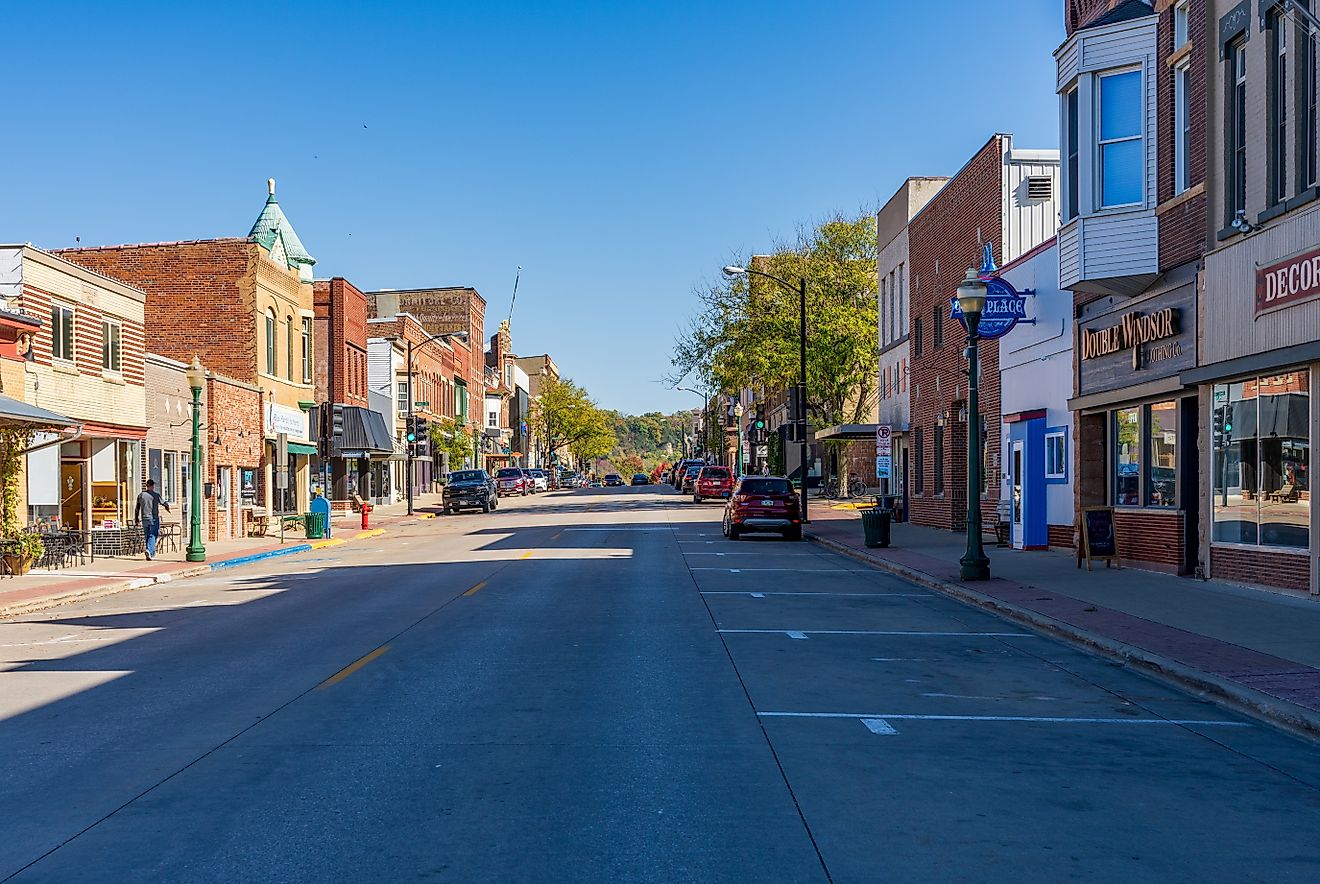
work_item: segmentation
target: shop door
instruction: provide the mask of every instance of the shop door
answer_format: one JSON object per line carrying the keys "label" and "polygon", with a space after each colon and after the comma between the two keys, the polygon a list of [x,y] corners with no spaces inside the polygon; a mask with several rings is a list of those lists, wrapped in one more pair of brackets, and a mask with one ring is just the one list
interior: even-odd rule
{"label": "shop door", "polygon": [[76,530],[84,530],[85,496],[85,484],[84,479],[86,463],[82,462],[63,462],[60,467],[60,521],[63,526]]}
{"label": "shop door", "polygon": [[1022,549],[1025,543],[1024,522],[1023,471],[1024,461],[1022,441],[1013,441],[1011,447],[1010,463],[1011,527],[1012,546],[1016,549]]}

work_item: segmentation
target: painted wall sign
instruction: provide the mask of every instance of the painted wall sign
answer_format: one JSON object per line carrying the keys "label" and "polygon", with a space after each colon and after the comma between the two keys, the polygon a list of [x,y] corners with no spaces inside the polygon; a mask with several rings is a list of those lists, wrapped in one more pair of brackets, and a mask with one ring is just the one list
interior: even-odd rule
{"label": "painted wall sign", "polygon": [[1083,395],[1117,389],[1174,375],[1196,365],[1196,294],[1194,282],[1134,304],[1123,302],[1115,304],[1114,309],[1077,321],[1075,341],[1078,394]]}
{"label": "painted wall sign", "polygon": [[1310,300],[1320,296],[1320,248],[1313,248],[1271,264],[1257,267],[1255,274],[1255,311],[1257,315],[1266,312]]}
{"label": "painted wall sign", "polygon": [[[990,243],[985,243],[980,277],[987,287],[985,307],[978,325],[978,336],[983,339],[996,339],[1004,336],[1020,322],[1033,322],[1026,317],[1026,298],[1024,293],[1017,292],[1012,285],[998,276],[998,270],[994,263]],[[950,318],[959,320],[966,331],[967,323],[955,296],[950,299],[951,309]]]}

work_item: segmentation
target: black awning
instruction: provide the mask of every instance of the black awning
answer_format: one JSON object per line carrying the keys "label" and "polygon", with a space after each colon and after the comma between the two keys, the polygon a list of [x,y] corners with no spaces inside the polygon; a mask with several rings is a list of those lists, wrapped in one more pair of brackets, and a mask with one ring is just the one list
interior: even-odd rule
{"label": "black awning", "polygon": [[[393,437],[387,428],[383,416],[379,413],[363,407],[342,405],[343,427],[342,433],[331,436],[328,456],[332,458],[387,458],[394,453]],[[313,426],[318,426],[319,413],[314,413],[312,418]],[[318,406],[317,412],[326,406]]]}

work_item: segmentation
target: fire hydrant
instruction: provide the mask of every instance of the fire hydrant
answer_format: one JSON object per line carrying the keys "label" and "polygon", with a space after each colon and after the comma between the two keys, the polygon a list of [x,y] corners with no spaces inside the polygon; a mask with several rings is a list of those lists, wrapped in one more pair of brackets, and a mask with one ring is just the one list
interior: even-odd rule
{"label": "fire hydrant", "polygon": [[361,527],[363,530],[367,530],[369,526],[369,515],[373,506],[363,503],[360,509],[361,513]]}

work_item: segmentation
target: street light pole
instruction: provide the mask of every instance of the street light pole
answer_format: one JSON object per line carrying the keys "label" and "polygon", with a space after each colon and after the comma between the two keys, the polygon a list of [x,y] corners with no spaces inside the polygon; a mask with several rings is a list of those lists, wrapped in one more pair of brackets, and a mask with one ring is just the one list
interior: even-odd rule
{"label": "street light pole", "polygon": [[742,434],[742,420],[744,413],[744,407],[740,400],[734,408],[734,412],[737,423],[737,447],[735,455],[735,460],[736,466],[735,475],[741,477],[743,473]]}
{"label": "street light pole", "polygon": [[975,268],[969,268],[966,277],[957,290],[958,303],[967,327],[968,391],[967,513],[966,518],[967,543],[966,552],[960,560],[960,576],[965,580],[987,580],[990,576],[989,561],[982,544],[982,521],[980,504],[983,466],[981,454],[979,400],[979,323],[985,306],[987,286],[980,278]]}
{"label": "street light pole", "polygon": [[[807,438],[806,317],[806,297],[807,285],[805,277],[800,277],[797,288],[799,296],[799,391],[798,400],[800,404],[800,467],[801,471],[800,492],[800,503],[802,520],[804,524],[809,522],[807,478],[808,468],[807,462],[809,449]],[[730,277],[740,275],[755,275],[775,281],[788,291],[792,291],[794,287],[791,283],[774,275],[753,269],[731,265],[723,268],[723,273]]]}
{"label": "street light pole", "polygon": [[[414,343],[408,338],[407,345],[406,368],[407,397],[406,425],[412,425],[414,416],[413,359]],[[408,440],[406,456],[407,486],[407,515],[414,515],[413,469],[414,453],[413,440]],[[469,338],[466,331],[457,332],[439,333],[431,335],[417,344],[418,349],[430,342],[456,336],[465,342]]]}
{"label": "street light pole", "polygon": [[205,562],[205,550],[202,540],[201,509],[201,474],[202,456],[200,440],[200,397],[205,379],[205,371],[198,357],[195,356],[187,372],[187,378],[192,394],[192,466],[190,474],[190,538],[186,553],[186,562]]}

